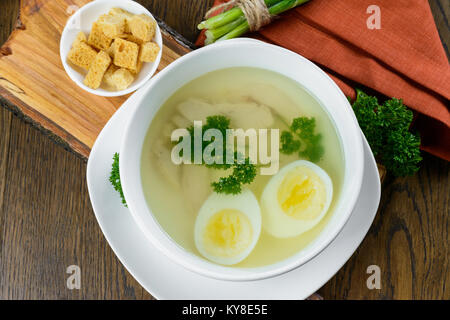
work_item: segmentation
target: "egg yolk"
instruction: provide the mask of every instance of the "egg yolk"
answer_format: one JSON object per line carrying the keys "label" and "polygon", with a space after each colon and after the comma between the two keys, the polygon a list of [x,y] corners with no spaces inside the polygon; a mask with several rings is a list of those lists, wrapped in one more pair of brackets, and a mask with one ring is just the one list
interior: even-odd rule
{"label": "egg yolk", "polygon": [[209,220],[204,230],[203,241],[205,250],[212,255],[223,257],[233,257],[243,252],[251,244],[253,231],[251,223],[246,215],[240,211],[235,209],[225,209],[214,214]]}
{"label": "egg yolk", "polygon": [[326,203],[326,190],[324,182],[321,179],[314,171],[309,168],[303,167],[297,167],[287,173],[278,189],[278,202],[280,207],[285,214],[293,218],[301,220],[311,220],[317,217],[322,211]]}

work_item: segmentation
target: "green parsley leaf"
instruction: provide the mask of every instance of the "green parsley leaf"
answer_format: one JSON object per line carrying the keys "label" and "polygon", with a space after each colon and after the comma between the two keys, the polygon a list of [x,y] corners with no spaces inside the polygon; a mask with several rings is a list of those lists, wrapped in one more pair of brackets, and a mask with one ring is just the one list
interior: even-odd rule
{"label": "green parsley leaf", "polygon": [[[238,155],[235,151],[234,156],[234,163],[230,164],[226,163],[226,130],[230,128],[230,119],[224,116],[217,115],[213,116],[207,117],[206,122],[202,127],[202,131],[203,133],[210,129],[217,129],[222,133],[223,141],[223,155],[221,155],[224,163],[220,164],[215,163],[209,164],[203,163],[203,165],[216,170],[233,168],[233,173],[229,176],[220,178],[219,181],[211,183],[215,193],[234,194],[239,194],[242,190],[242,185],[252,183],[256,176],[256,166],[250,162],[249,158],[246,158],[244,164],[237,163]],[[194,127],[192,126],[187,129],[191,136],[192,160],[194,156]],[[202,154],[204,150],[211,142],[207,141],[202,141]],[[219,156],[214,154],[213,153],[212,157]]]}
{"label": "green parsley leaf", "polygon": [[420,152],[420,137],[416,134],[410,133],[410,128],[413,118],[413,113],[403,104],[402,100],[394,98],[386,101],[380,105],[376,97],[369,96],[360,90],[357,90],[357,99],[353,104],[353,108],[359,124],[367,139],[374,155],[384,164],[388,171],[392,172],[396,176],[404,176],[411,175],[419,170],[419,164],[422,159]]}
{"label": "green parsley leaf", "polygon": [[287,131],[283,131],[280,137],[280,141],[281,145],[280,152],[284,153],[285,154],[290,155],[294,153],[299,151],[301,144],[300,140],[295,140],[293,135],[292,133]]}
{"label": "green parsley leaf", "polygon": [[[321,145],[322,135],[314,133],[316,125],[315,118],[300,117],[294,119],[290,127],[290,131],[283,131],[280,139],[281,145],[280,152],[289,155],[298,152],[299,156],[307,159],[313,162],[317,162],[322,158],[324,151],[322,144]],[[293,138],[295,134],[298,139]]]}
{"label": "green parsley leaf", "polygon": [[120,178],[119,165],[119,154],[115,153],[113,157],[113,162],[111,171],[109,179],[110,182],[114,188],[119,194],[125,207],[127,207],[127,205],[123,192]]}

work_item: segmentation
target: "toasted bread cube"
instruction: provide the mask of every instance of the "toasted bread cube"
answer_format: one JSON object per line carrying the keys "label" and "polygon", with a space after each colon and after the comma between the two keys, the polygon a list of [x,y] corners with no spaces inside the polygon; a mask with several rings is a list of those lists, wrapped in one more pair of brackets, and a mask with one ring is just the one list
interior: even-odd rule
{"label": "toasted bread cube", "polygon": [[136,69],[137,65],[138,58],[139,52],[139,46],[135,43],[122,39],[116,38],[114,47],[115,51],[114,52],[114,65],[132,70]]}
{"label": "toasted bread cube", "polygon": [[116,36],[115,37],[115,38],[119,38],[127,40],[126,39],[131,35],[127,33],[123,33],[121,34],[120,34]]}
{"label": "toasted bread cube", "polygon": [[144,42],[148,42],[152,40],[155,35],[156,26],[156,22],[154,21],[148,16],[144,14],[136,15],[129,21],[129,25],[131,33],[136,37],[140,39]]}
{"label": "toasted bread cube", "polygon": [[85,85],[93,89],[96,89],[100,87],[104,75],[111,63],[111,59],[109,55],[104,51],[100,51],[95,58],[92,64],[84,81]]}
{"label": "toasted bread cube", "polygon": [[80,42],[74,44],[74,45],[69,52],[68,57],[68,61],[75,65],[84,69],[88,70],[95,59],[97,55],[97,51],[84,42]]}
{"label": "toasted bread cube", "polygon": [[[121,34],[117,36],[114,38],[119,38],[136,43],[136,44],[141,45],[142,43],[143,42],[139,39],[130,34]],[[115,43],[115,39],[114,39],[110,47],[107,51],[109,53],[112,58],[114,58]]]}
{"label": "toasted bread cube", "polygon": [[113,74],[118,70],[120,69],[113,64],[111,64],[105,73],[103,79],[104,83],[106,84],[109,89],[115,90],[115,84],[112,79]]}
{"label": "toasted bread cube", "polygon": [[77,36],[73,44],[73,46],[75,46],[79,44],[80,43],[87,43],[87,38],[84,32],[80,31],[77,35]]}
{"label": "toasted bread cube", "polygon": [[131,18],[135,15],[121,8],[116,7],[111,9],[110,10],[108,14],[113,16],[116,15],[124,15],[130,18]]}
{"label": "toasted bread cube", "polygon": [[112,16],[119,16],[125,19],[125,28],[124,32],[127,33],[131,33],[129,26],[129,22],[132,18],[134,15],[131,13],[127,11],[120,8],[112,8],[109,12],[108,14]]}
{"label": "toasted bread cube", "polygon": [[123,39],[133,42],[139,45],[139,46],[143,44],[144,42],[140,39],[131,34],[127,34]]}
{"label": "toasted bread cube", "polygon": [[151,42],[146,42],[148,43],[144,43],[141,47],[140,60],[144,62],[154,62],[156,59],[160,50],[159,46],[155,43]]}
{"label": "toasted bread cube", "polygon": [[94,22],[92,28],[91,32],[88,39],[88,44],[99,50],[107,50],[110,46],[113,40],[113,38],[106,36],[103,32],[101,26],[98,22]]}
{"label": "toasted bread cube", "polygon": [[111,44],[109,48],[106,51],[110,56],[113,60],[114,59],[115,45],[115,39]]}
{"label": "toasted bread cube", "polygon": [[113,38],[121,34],[124,34],[125,31],[126,19],[124,16],[120,15],[102,15],[97,22],[98,26],[105,36],[110,37],[108,38]]}
{"label": "toasted bread cube", "polygon": [[128,69],[130,70],[132,74],[137,75],[138,75],[142,68],[143,64],[143,63],[140,57],[141,57],[142,51],[141,46],[139,46],[139,52],[136,67],[132,69]]}
{"label": "toasted bread cube", "polygon": [[139,58],[138,60],[135,68],[131,69],[129,69],[132,74],[136,75],[141,71],[143,63]]}
{"label": "toasted bread cube", "polygon": [[143,43],[142,40],[139,39],[133,36],[132,34],[128,33],[124,33],[116,36],[115,38],[119,38],[133,42],[139,44],[137,45],[141,45]]}
{"label": "toasted bread cube", "polygon": [[111,80],[111,81],[114,85],[114,87],[118,90],[123,90],[129,87],[134,80],[134,76],[129,70],[122,68],[113,73]]}

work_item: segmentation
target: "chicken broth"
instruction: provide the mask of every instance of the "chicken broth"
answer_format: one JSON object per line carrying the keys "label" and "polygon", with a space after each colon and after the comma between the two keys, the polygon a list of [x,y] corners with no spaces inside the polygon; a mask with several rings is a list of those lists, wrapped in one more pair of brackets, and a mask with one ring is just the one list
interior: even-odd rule
{"label": "chicken broth", "polygon": [[[191,81],[173,94],[158,111],[149,128],[142,153],[141,169],[143,190],[148,204],[161,227],[175,242],[189,252],[217,263],[239,267],[258,267],[276,263],[289,257],[303,249],[316,238],[330,220],[340,194],[344,175],[344,162],[340,140],[333,123],[318,101],[296,82],[275,72],[260,69],[239,67],[214,71]],[[244,185],[241,194],[219,195],[213,190],[211,183],[231,174],[232,170],[220,170],[197,164],[174,164],[170,156],[175,143],[170,140],[174,129],[191,127],[194,121],[205,121],[208,116],[222,115],[230,119],[230,128],[279,129],[280,135],[284,131],[289,131],[289,126],[295,118],[306,117],[315,119],[315,132],[321,135],[321,160],[310,161],[298,151],[291,154],[279,153],[279,171],[274,175],[262,175],[258,169],[253,183]],[[214,251],[214,246],[232,246],[224,251]],[[269,150],[270,155],[279,150]],[[306,178],[302,184],[297,181]]]}

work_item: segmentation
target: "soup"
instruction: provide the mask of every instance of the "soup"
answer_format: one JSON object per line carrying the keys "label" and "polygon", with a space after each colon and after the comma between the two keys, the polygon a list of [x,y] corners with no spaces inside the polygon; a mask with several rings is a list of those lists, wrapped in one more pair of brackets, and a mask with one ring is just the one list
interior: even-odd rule
{"label": "soup", "polygon": [[[242,268],[261,267],[281,261],[299,252],[311,243],[322,231],[332,216],[341,191],[344,175],[344,161],[339,137],[332,121],[318,101],[296,82],[275,72],[254,68],[240,67],[224,69],[212,72],[193,80],[175,92],[158,111],[149,128],[142,153],[142,184],[148,205],[161,227],[179,246],[200,257],[219,264]],[[272,174],[262,174],[262,168],[267,166],[254,161],[252,182],[232,185],[238,189],[228,189],[226,177],[233,176],[235,165],[224,168],[199,164],[174,163],[172,153],[177,142],[170,139],[175,129],[192,128],[196,120],[205,124],[211,116],[219,116],[227,120],[231,129],[255,129],[261,142],[261,128],[280,133],[267,139],[267,151],[277,162],[278,170]],[[275,137],[279,137],[281,153],[272,143]],[[293,120],[300,119],[296,124],[304,126],[296,132]],[[250,153],[248,138],[244,153]]]}

